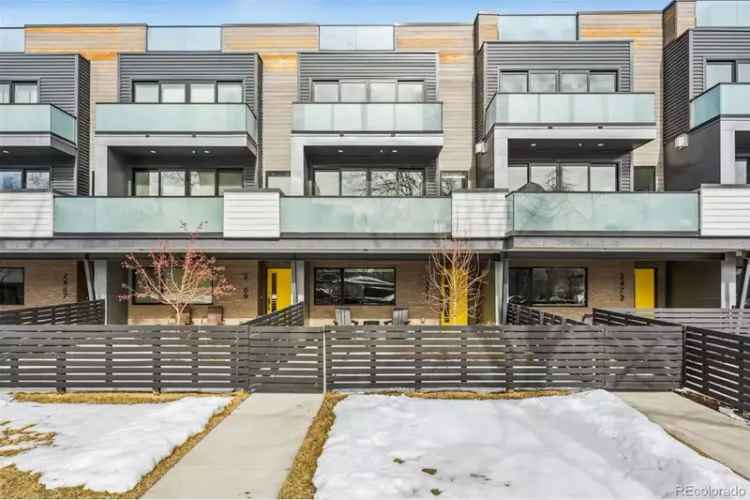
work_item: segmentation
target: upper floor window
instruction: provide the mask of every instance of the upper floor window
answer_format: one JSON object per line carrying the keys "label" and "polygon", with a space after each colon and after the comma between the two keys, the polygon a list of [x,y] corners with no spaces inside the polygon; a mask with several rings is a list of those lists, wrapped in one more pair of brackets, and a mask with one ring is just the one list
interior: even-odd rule
{"label": "upper floor window", "polygon": [[697,0],[695,16],[696,20],[696,26],[703,27],[707,26],[720,27],[737,27],[750,26],[750,3],[745,0]]}
{"label": "upper floor window", "polygon": [[50,188],[50,175],[49,170],[45,169],[33,168],[12,167],[0,169],[0,191],[12,191],[31,190],[48,191]]}
{"label": "upper floor window", "polygon": [[705,91],[720,83],[746,82],[750,82],[750,61],[708,61],[706,64],[705,79]]}
{"label": "upper floor window", "polygon": [[319,46],[320,50],[394,50],[394,26],[319,26]]}
{"label": "upper floor window", "polygon": [[242,103],[242,82],[218,82],[210,81],[188,82],[173,82],[169,81],[159,82],[134,82],[133,87],[133,100],[137,103],[216,103]]}
{"label": "upper floor window", "polygon": [[602,192],[613,192],[617,190],[617,165],[609,163],[558,163],[552,162],[548,163],[540,162],[527,164],[510,164],[509,169],[509,190],[514,191],[519,189],[529,182],[533,182],[547,191]]}
{"label": "upper floor window", "polygon": [[408,80],[399,81],[394,80],[330,80],[326,81],[314,81],[312,87],[313,102],[425,102],[424,81]]}
{"label": "upper floor window", "polygon": [[498,31],[500,40],[537,41],[577,40],[577,17],[573,15],[500,15],[498,19]]}
{"label": "upper floor window", "polygon": [[39,99],[38,90],[38,84],[35,82],[0,82],[0,104],[7,104],[11,103],[22,104],[31,104],[38,103]]}
{"label": "upper floor window", "polygon": [[499,89],[500,93],[558,93],[612,93],[617,92],[617,71],[561,70],[541,70],[539,71],[500,71]]}

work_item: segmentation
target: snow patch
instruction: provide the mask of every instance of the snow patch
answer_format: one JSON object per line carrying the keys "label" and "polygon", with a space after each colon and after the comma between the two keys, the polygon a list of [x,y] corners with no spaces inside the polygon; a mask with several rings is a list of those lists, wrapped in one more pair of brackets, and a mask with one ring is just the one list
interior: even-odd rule
{"label": "snow patch", "polygon": [[335,407],[336,419],[318,464],[314,482],[317,489],[316,498],[457,498],[667,498],[680,496],[679,488],[743,488],[750,493],[750,484],[719,463],[701,456],[669,435],[659,426],[612,394],[599,390],[568,396],[513,400],[428,400],[402,397],[351,395]]}
{"label": "snow patch", "polygon": [[48,488],[83,486],[94,491],[124,492],[131,489],[164,458],[191,436],[202,431],[210,418],[225,407],[232,399],[225,397],[187,397],[170,403],[121,405],[93,404],[48,404],[15,402],[9,394],[0,394],[0,420],[10,420],[10,427],[17,428],[32,424],[35,431],[56,433],[52,446],[40,446],[11,457],[0,457],[0,467],[15,465],[19,470],[41,473],[40,482]]}

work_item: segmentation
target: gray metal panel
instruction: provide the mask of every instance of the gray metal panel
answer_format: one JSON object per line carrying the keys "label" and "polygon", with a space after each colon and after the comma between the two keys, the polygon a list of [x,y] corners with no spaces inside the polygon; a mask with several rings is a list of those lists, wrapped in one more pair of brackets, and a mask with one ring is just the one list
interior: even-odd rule
{"label": "gray metal panel", "polygon": [[632,70],[631,65],[631,41],[571,41],[569,42],[486,42],[484,47],[485,57],[483,108],[487,105],[499,87],[499,70],[565,69],[614,70],[618,71],[618,91],[628,93],[631,89]]}
{"label": "gray metal panel", "polygon": [[90,109],[91,105],[90,100],[90,66],[89,61],[78,55],[77,62],[78,83],[77,90],[77,128],[78,151],[76,168],[77,188],[76,194],[85,196],[89,194],[90,178]]}
{"label": "gray metal panel", "polygon": [[307,103],[311,100],[311,80],[363,79],[408,79],[423,80],[425,84],[425,101],[433,101],[437,100],[437,76],[438,66],[436,53],[414,52],[373,52],[351,51],[347,52],[307,52],[299,54],[299,63],[298,100]]}
{"label": "gray metal panel", "polygon": [[0,80],[26,80],[39,82],[39,103],[54,104],[74,116],[77,114],[76,99],[76,63],[78,56],[73,54],[42,54],[4,53],[0,52]]}
{"label": "gray metal panel", "polygon": [[693,29],[692,34],[692,79],[691,98],[695,97],[705,91],[704,85],[705,61],[710,60],[733,60],[750,58],[750,31],[746,30],[726,29]]}
{"label": "gray metal panel", "polygon": [[664,120],[664,143],[670,142],[677,136],[689,130],[690,126],[690,81],[689,77],[690,69],[690,30],[669,44],[664,48],[663,63],[663,76],[664,102],[663,106]]}
{"label": "gray metal panel", "polygon": [[256,68],[259,60],[256,53],[182,52],[151,52],[137,54],[121,53],[118,58],[119,102],[132,102],[132,81],[143,80],[191,79],[200,80],[242,80],[244,87],[245,101],[256,111],[258,97],[256,77]]}

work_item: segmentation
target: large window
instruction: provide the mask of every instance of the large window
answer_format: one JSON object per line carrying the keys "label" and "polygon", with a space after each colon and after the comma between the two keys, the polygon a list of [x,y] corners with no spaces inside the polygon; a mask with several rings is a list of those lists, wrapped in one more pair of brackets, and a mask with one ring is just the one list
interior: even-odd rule
{"label": "large window", "polygon": [[165,168],[162,169],[135,170],[133,176],[133,187],[132,192],[133,196],[222,196],[225,191],[239,191],[243,189],[243,171],[239,169],[183,169]]}
{"label": "large window", "polygon": [[345,168],[317,168],[313,170],[313,179],[312,194],[316,196],[373,196],[414,197],[423,196],[425,191],[424,169],[394,168]]}
{"label": "large window", "polygon": [[24,305],[24,272],[23,268],[16,268],[0,267],[0,305]]}
{"label": "large window", "polygon": [[509,190],[514,191],[519,189],[527,183],[532,182],[542,187],[545,191],[608,192],[617,191],[617,165],[612,163],[572,163],[539,163],[523,164],[517,163],[509,165]]}
{"label": "large window", "polygon": [[315,270],[315,305],[396,305],[396,271],[392,268],[320,268]]}
{"label": "large window", "polygon": [[656,190],[656,184],[655,167],[651,166],[636,166],[634,169],[634,175],[633,190],[636,192],[652,192]]}
{"label": "large window", "polygon": [[[213,284],[207,281],[200,289],[197,296],[190,304],[199,305],[209,305],[213,304]],[[131,272],[133,287],[136,293],[143,293],[147,289],[144,285],[142,277],[136,272]],[[160,301],[150,297],[141,297],[133,296],[132,303],[136,305],[149,305],[160,304]],[[173,278],[167,278],[179,283],[182,279],[182,270],[176,270]],[[153,269],[146,270],[153,276]],[[153,281],[158,283],[155,277]],[[169,272],[168,269],[163,272]]]}
{"label": "large window", "polygon": [[467,172],[445,172],[441,172],[440,178],[441,184],[441,194],[444,196],[448,196],[456,190],[466,189],[468,186]]}
{"label": "large window", "polygon": [[706,63],[705,76],[705,82],[704,89],[707,90],[720,83],[746,83],[750,82],[750,60],[748,61],[709,61]]}
{"label": "large window", "polygon": [[312,98],[314,102],[425,102],[424,82],[416,80],[322,80],[312,82]]}
{"label": "large window", "polygon": [[133,101],[137,103],[187,103],[239,103],[243,102],[241,82],[221,81],[165,81],[161,82],[153,81],[133,82]]}
{"label": "large window", "polygon": [[504,93],[598,93],[617,93],[617,71],[559,70],[513,71],[501,71],[499,81],[499,92]]}
{"label": "large window", "polygon": [[50,189],[50,174],[48,169],[27,168],[2,168],[0,171],[0,191],[19,191],[24,190],[47,191]]}
{"label": "large window", "polygon": [[587,306],[587,276],[585,268],[540,268],[511,268],[509,272],[509,296],[511,302],[532,305],[555,306]]}
{"label": "large window", "polygon": [[38,86],[36,82],[20,82],[0,81],[0,104],[8,104],[12,103],[21,104],[34,104],[39,102]]}

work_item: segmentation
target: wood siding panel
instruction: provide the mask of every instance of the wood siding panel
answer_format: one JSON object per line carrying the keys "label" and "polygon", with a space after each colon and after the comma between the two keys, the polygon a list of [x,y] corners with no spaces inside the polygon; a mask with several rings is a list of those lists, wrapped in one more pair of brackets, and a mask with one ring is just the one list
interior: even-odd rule
{"label": "wood siding panel", "polygon": [[473,25],[396,26],[396,46],[398,51],[418,51],[429,50],[438,52],[438,70],[437,99],[443,102],[443,117],[444,145],[439,157],[439,171],[468,171],[473,179],[473,150],[474,128],[473,115],[475,82],[474,84]]}
{"label": "wood siding panel", "polygon": [[224,26],[223,31],[223,47],[225,52],[259,52],[263,66],[262,104],[263,110],[262,117],[263,129],[261,145],[263,153],[263,171],[290,171],[290,141],[292,125],[292,103],[297,99],[298,61],[297,52],[318,50],[318,27],[310,25],[289,25],[287,26]]}
{"label": "wood siding panel", "polygon": [[0,237],[5,238],[51,238],[53,234],[53,194],[48,192],[38,192],[16,193],[0,193]]}
{"label": "wood siding panel", "polygon": [[[25,28],[25,37],[26,53],[79,53],[90,61],[90,87],[89,91],[90,105],[90,150],[94,151],[95,106],[96,102],[117,102],[117,54],[123,52],[146,52],[146,25],[134,26],[30,26]],[[89,167],[89,172],[95,172],[96,168],[92,158]]]}
{"label": "wood siding panel", "polygon": [[479,192],[457,192],[452,194],[452,237],[457,238],[500,238],[504,237],[508,228],[508,204],[506,199],[507,191],[481,191]]}
{"label": "wood siding panel", "polygon": [[224,212],[223,219],[224,236],[228,238],[280,238],[280,193],[276,191],[262,191],[260,192],[228,192],[224,194]]}
{"label": "wood siding panel", "polygon": [[727,237],[750,236],[750,188],[735,186],[728,187],[701,187],[701,236],[723,236]]}
{"label": "wood siding panel", "polygon": [[632,92],[654,92],[656,96],[657,138],[649,143],[636,149],[633,154],[633,165],[656,166],[657,190],[661,190],[663,186],[662,137],[662,62],[663,50],[662,17],[661,13],[631,13],[623,14],[614,13],[610,14],[583,14],[579,16],[579,35],[582,40],[598,39],[623,40],[632,40],[633,53],[632,58]]}
{"label": "wood siding panel", "polygon": [[694,28],[696,24],[696,4],[694,0],[689,0],[685,1],[677,1],[677,15],[675,25],[675,37],[679,37],[686,31],[691,28]]}

